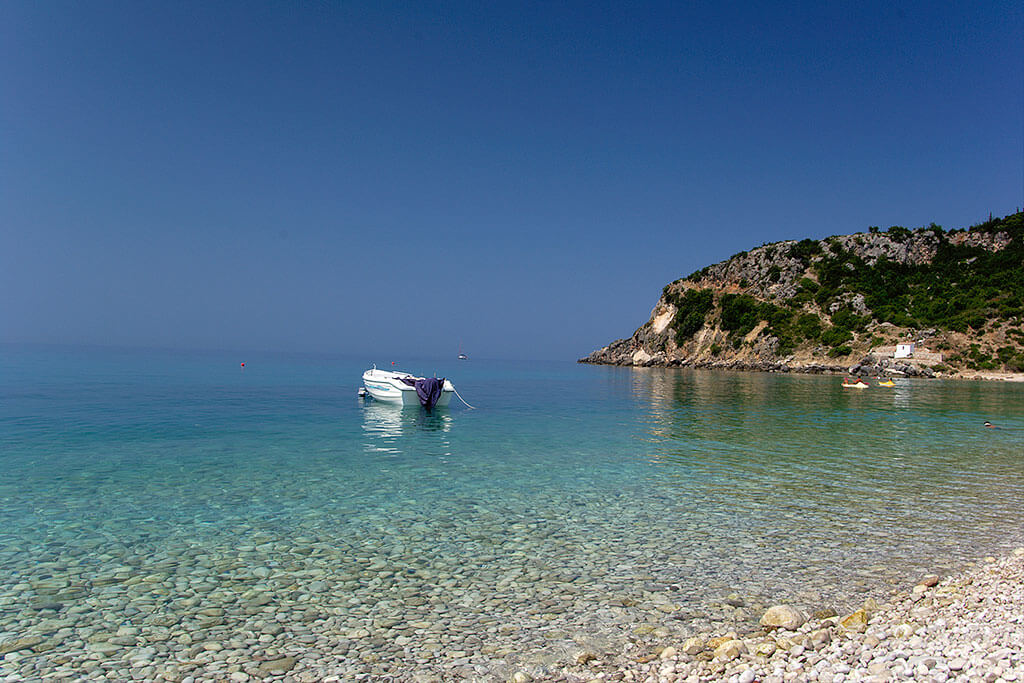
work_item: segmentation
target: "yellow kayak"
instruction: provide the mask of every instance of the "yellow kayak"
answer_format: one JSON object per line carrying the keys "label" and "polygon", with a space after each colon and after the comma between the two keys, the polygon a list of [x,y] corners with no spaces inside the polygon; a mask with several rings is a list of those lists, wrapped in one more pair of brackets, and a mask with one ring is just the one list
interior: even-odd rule
{"label": "yellow kayak", "polygon": [[883,381],[878,381],[878,386],[889,387],[894,387],[895,383],[890,379]]}

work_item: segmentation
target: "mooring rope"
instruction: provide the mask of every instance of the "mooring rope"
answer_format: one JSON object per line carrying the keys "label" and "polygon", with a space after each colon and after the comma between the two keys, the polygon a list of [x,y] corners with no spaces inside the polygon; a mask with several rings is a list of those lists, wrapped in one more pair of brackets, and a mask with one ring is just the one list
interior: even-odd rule
{"label": "mooring rope", "polygon": [[453,385],[453,391],[458,398],[462,401],[464,405],[471,409],[475,409],[474,407],[464,400],[458,392]]}

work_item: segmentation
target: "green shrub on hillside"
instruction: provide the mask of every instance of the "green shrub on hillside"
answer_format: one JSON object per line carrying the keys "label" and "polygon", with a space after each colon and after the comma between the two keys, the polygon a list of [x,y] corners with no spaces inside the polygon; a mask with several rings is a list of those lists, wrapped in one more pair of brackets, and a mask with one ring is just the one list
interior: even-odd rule
{"label": "green shrub on hillside", "polygon": [[810,262],[811,258],[822,253],[821,245],[818,241],[811,239],[803,239],[792,246],[788,255],[801,263],[806,267]]}
{"label": "green shrub on hillside", "polygon": [[[807,332],[814,334],[812,323],[819,320],[814,313],[799,317],[794,312],[767,302],[761,302],[749,295],[723,294],[719,299],[720,323],[722,329],[729,332],[734,348],[738,348],[744,338],[761,322],[767,323],[765,330],[779,341],[778,353],[783,354],[788,353],[807,337]],[[802,319],[803,327],[799,326]]]}
{"label": "green shrub on hillside", "polygon": [[818,291],[820,285],[812,279],[805,277],[803,277],[798,280],[798,288],[801,290],[806,291],[812,294]]}
{"label": "green shrub on hillside", "polygon": [[682,295],[670,292],[666,289],[664,293],[666,300],[677,308],[671,325],[675,332],[676,344],[681,345],[693,337],[693,335],[703,327],[708,313],[713,309],[713,292],[709,289],[687,290]]}
{"label": "green shrub on hillside", "polygon": [[852,340],[853,336],[851,332],[847,330],[839,328],[833,326],[823,331],[820,336],[820,340],[823,344],[834,347],[840,346]]}
{"label": "green shrub on hillside", "polygon": [[1007,371],[1019,373],[1024,371],[1024,352],[1018,352],[1003,362],[1004,367]]}
{"label": "green shrub on hillside", "polygon": [[860,316],[856,315],[853,311],[847,308],[843,308],[838,310],[832,314],[831,319],[833,326],[843,330],[852,331],[860,331],[864,330],[871,319],[871,315]]}
{"label": "green shrub on hillside", "polygon": [[895,241],[900,242],[906,241],[911,235],[911,231],[905,227],[899,226],[891,226],[887,231],[888,236]]}
{"label": "green shrub on hillside", "polygon": [[[998,318],[1006,320],[1024,314],[1024,214],[1018,213],[1002,219],[993,219],[970,230],[989,233],[1007,233],[1012,240],[1002,251],[990,252],[981,248],[953,244],[939,226],[924,228],[939,237],[936,256],[929,265],[909,266],[882,259],[872,266],[836,244],[831,245],[831,253],[812,265],[818,275],[819,285],[814,301],[824,309],[845,293],[861,293],[876,320],[906,327],[936,327],[963,332],[981,329],[987,320]],[[887,232],[893,239],[904,240],[910,236],[908,229],[895,226]]]}
{"label": "green shrub on hillside", "polygon": [[808,339],[812,340],[820,337],[822,330],[820,318],[816,314],[808,313],[799,316],[796,321],[795,326],[795,330],[801,339]]}

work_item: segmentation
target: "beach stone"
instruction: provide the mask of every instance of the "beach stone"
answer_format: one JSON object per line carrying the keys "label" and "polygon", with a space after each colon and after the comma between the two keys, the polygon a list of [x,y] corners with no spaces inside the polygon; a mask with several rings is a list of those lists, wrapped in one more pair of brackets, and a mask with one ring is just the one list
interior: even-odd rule
{"label": "beach stone", "polygon": [[748,652],[748,651],[743,641],[737,639],[733,639],[725,642],[716,647],[714,651],[715,658],[724,661],[731,661]]}
{"label": "beach stone", "polygon": [[882,659],[877,659],[868,664],[868,672],[874,676],[880,676],[889,674],[888,662]]}
{"label": "beach stone", "polygon": [[821,628],[810,633],[809,638],[814,649],[819,649],[831,642],[832,638],[830,629],[826,628]]}
{"label": "beach stone", "polygon": [[54,649],[58,646],[54,641],[44,641],[35,645],[31,648],[32,652],[37,653],[41,653],[49,651]]}
{"label": "beach stone", "polygon": [[866,630],[869,618],[867,612],[863,609],[859,609],[841,620],[840,624],[845,630],[862,633]]}
{"label": "beach stone", "polygon": [[31,649],[35,646],[43,642],[44,638],[36,636],[28,636],[16,640],[6,641],[0,645],[0,654],[5,654],[22,650]]}
{"label": "beach stone", "polygon": [[105,655],[112,654],[121,650],[123,646],[117,644],[106,642],[97,642],[89,644],[88,649],[89,651]]}
{"label": "beach stone", "polygon": [[806,622],[807,618],[805,614],[799,610],[789,605],[778,605],[770,607],[760,619],[760,625],[770,630],[777,628],[781,628],[787,630],[796,630]]}
{"label": "beach stone", "polygon": [[775,653],[778,647],[775,641],[769,639],[759,642],[754,648],[754,654],[760,656],[769,657]]}
{"label": "beach stone", "polygon": [[137,641],[136,637],[132,636],[116,636],[109,638],[108,643],[126,646],[136,645]]}
{"label": "beach stone", "polygon": [[696,655],[706,649],[706,642],[701,636],[695,636],[687,639],[683,644],[683,652],[688,655],[692,656]]}
{"label": "beach stone", "polygon": [[737,639],[737,635],[735,632],[731,632],[725,635],[713,638],[707,641],[707,649],[714,650],[719,646],[724,643]]}
{"label": "beach stone", "polygon": [[739,608],[745,606],[745,602],[741,596],[737,593],[731,593],[723,600],[724,604]]}
{"label": "beach stone", "polygon": [[892,628],[892,635],[897,638],[904,639],[910,638],[916,630],[914,626],[908,623],[901,623]]}
{"label": "beach stone", "polygon": [[297,658],[293,656],[287,656],[274,660],[263,662],[258,667],[264,674],[283,673],[290,671],[296,665]]}
{"label": "beach stone", "polygon": [[676,656],[679,652],[673,646],[668,646],[660,653],[659,657],[663,660],[667,660],[672,658]]}

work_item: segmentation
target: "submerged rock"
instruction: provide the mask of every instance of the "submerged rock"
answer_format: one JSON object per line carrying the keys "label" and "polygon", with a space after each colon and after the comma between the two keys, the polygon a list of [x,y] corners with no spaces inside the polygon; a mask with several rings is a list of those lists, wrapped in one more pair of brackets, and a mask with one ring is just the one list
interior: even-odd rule
{"label": "submerged rock", "polygon": [[43,642],[43,638],[35,636],[30,636],[0,643],[0,654],[4,654],[18,651],[31,649],[35,646]]}
{"label": "submerged rock", "polygon": [[259,666],[260,670],[268,674],[289,672],[295,665],[297,660],[296,657],[289,656],[275,660],[264,662]]}

